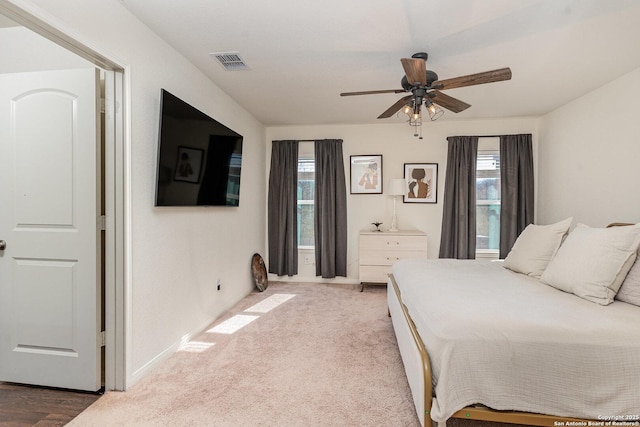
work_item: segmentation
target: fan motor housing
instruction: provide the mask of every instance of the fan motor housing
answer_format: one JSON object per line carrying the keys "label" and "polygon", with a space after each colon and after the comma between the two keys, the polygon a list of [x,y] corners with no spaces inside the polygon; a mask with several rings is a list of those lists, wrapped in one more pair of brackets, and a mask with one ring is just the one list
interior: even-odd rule
{"label": "fan motor housing", "polygon": [[[434,82],[438,80],[438,76],[434,71],[428,70],[427,69],[426,74],[427,87],[430,88],[433,83]],[[401,87],[407,91],[411,91],[414,87],[413,85],[409,83],[407,77],[405,76],[407,75],[403,76],[401,80]]]}

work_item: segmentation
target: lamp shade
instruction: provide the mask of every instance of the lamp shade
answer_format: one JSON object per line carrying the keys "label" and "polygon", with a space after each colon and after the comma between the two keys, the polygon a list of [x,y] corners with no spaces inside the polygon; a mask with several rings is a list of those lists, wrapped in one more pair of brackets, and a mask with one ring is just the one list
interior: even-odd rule
{"label": "lamp shade", "polygon": [[389,183],[389,195],[393,196],[397,196],[404,195],[405,193],[405,188],[406,184],[404,179],[391,179]]}

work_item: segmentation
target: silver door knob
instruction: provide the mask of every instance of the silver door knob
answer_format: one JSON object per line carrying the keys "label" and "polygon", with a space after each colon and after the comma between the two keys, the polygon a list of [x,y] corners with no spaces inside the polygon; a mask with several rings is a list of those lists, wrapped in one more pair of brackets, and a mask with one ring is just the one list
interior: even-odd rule
{"label": "silver door knob", "polygon": [[0,251],[5,250],[6,248],[6,241],[2,240],[0,240]]}

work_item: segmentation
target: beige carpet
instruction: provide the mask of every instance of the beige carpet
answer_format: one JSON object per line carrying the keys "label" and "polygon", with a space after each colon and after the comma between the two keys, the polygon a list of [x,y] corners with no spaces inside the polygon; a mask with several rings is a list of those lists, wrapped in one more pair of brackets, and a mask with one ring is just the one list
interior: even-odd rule
{"label": "beige carpet", "polygon": [[[419,425],[402,365],[390,319],[387,315],[385,287],[368,286],[362,294],[358,286],[297,283],[271,283],[266,292],[253,292],[211,326],[217,331],[233,322],[252,321],[234,333],[204,332],[126,392],[109,392],[71,422],[70,426],[386,426],[410,427]],[[253,306],[263,300],[267,303],[285,301],[268,311]]]}

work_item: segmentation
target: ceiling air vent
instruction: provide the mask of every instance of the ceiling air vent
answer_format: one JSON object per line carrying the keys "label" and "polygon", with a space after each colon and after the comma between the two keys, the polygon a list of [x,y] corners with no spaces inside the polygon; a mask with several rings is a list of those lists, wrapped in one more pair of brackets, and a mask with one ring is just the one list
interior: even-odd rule
{"label": "ceiling air vent", "polygon": [[239,70],[245,70],[249,68],[241,57],[240,57],[238,52],[222,52],[218,53],[211,53],[210,55],[216,59],[225,69],[230,71]]}

